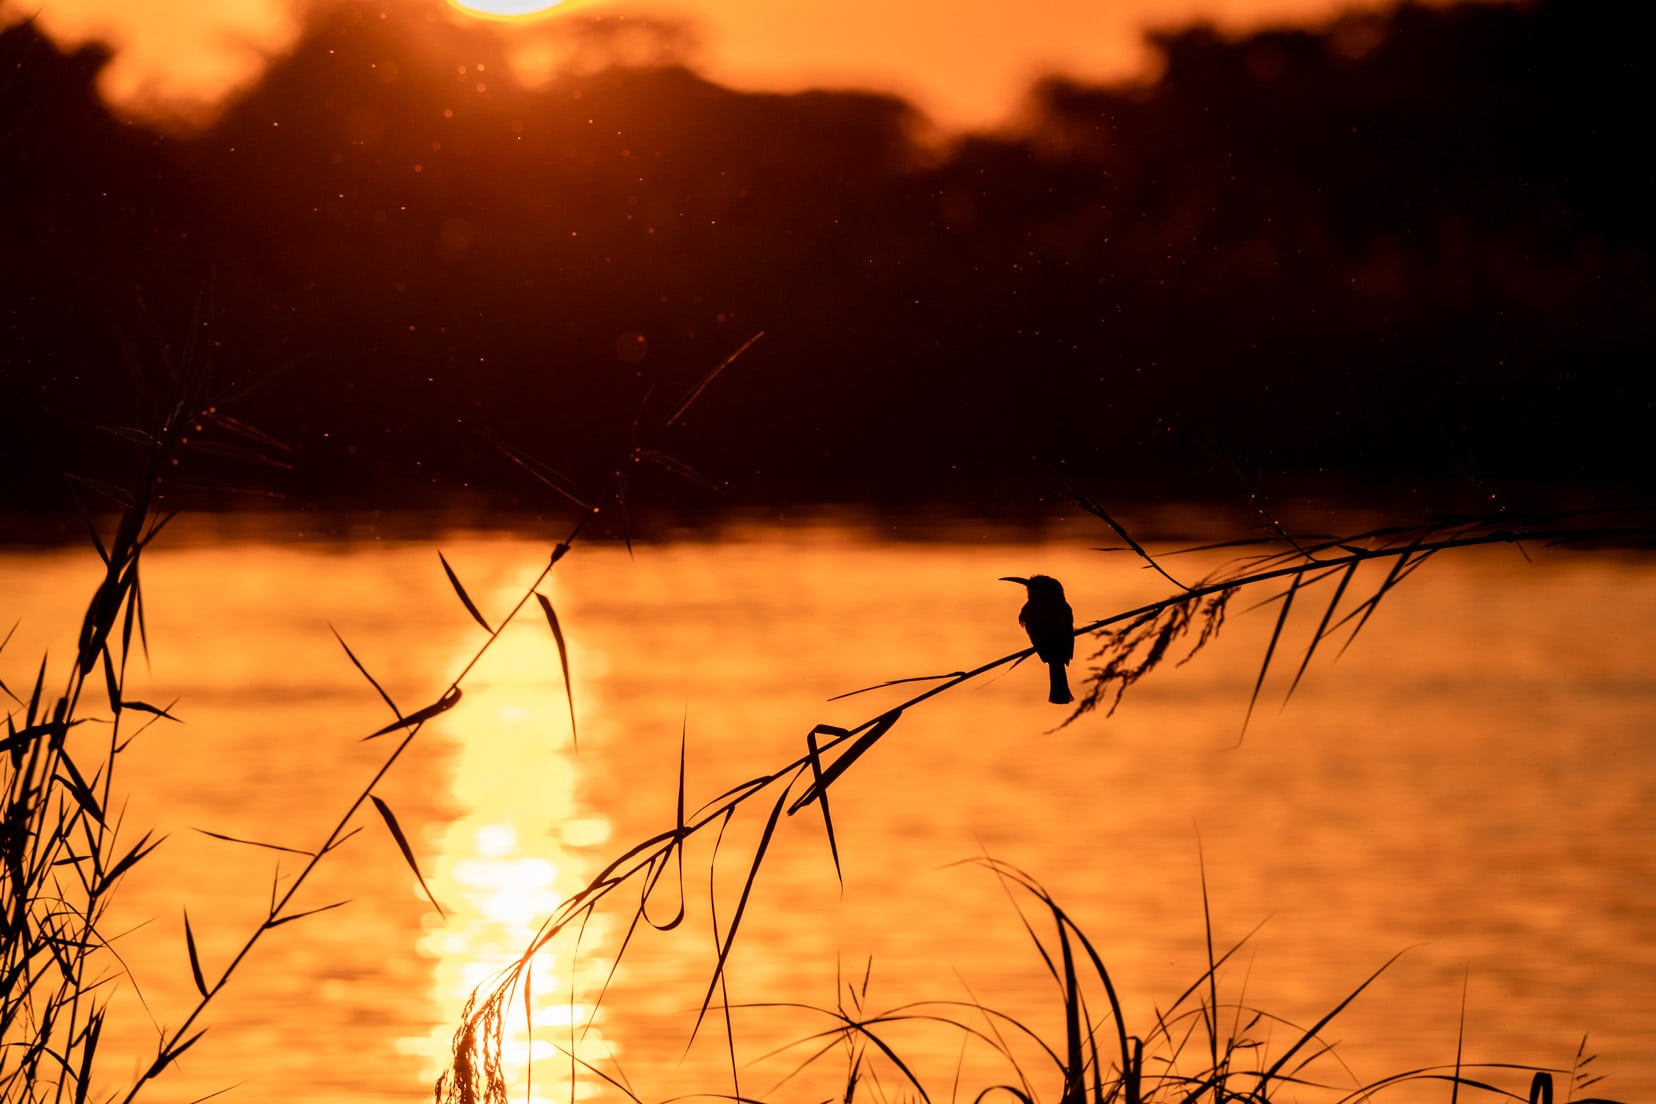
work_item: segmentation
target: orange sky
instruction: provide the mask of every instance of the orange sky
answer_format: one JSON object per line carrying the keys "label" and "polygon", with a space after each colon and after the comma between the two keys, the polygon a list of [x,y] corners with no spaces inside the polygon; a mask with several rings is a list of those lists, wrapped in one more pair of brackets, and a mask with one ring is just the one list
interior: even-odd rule
{"label": "orange sky", "polygon": [[[945,127],[990,127],[1006,118],[1034,75],[1056,69],[1085,78],[1114,80],[1142,70],[1141,27],[1204,18],[1236,30],[1269,22],[1326,20],[1339,6],[1329,0],[1044,0],[1028,7],[999,0],[844,0],[834,3],[786,0],[578,0],[583,13],[662,13],[687,19],[699,29],[698,68],[714,79],[747,89],[789,89],[807,85],[877,87],[906,95]],[[291,43],[301,0],[27,0],[0,0],[0,11],[9,23],[37,9],[41,26],[62,43],[101,37],[118,46],[117,58],[105,75],[104,93],[123,107],[142,112],[148,104],[212,104],[256,77],[262,60]],[[444,4],[444,0],[384,0],[388,4]],[[511,24],[497,24],[505,35],[515,33]]]}

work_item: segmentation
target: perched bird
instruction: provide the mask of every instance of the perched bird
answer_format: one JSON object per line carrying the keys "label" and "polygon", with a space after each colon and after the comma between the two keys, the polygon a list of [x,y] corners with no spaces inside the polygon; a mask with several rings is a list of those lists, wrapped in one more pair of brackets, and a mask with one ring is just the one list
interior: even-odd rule
{"label": "perched bird", "polygon": [[1028,598],[1019,613],[1019,623],[1025,630],[1037,655],[1049,667],[1050,685],[1049,702],[1056,704],[1068,704],[1074,701],[1067,680],[1066,668],[1074,655],[1074,625],[1072,609],[1066,601],[1062,585],[1057,579],[1042,574],[1031,577],[1002,577],[1000,581],[1008,581],[1024,585]]}

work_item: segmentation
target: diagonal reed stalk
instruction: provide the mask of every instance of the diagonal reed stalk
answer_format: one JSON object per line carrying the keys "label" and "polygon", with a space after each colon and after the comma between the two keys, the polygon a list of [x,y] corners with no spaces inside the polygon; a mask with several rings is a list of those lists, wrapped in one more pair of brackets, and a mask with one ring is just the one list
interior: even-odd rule
{"label": "diagonal reed stalk", "polygon": [[[546,563],[499,624],[491,629],[446,560],[439,561],[463,605],[489,633],[432,704],[404,714],[344,642],[339,640],[351,661],[386,702],[397,719],[365,738],[369,739],[399,731],[403,734],[317,846],[289,879],[285,891],[273,891],[266,918],[251,930],[226,964],[209,980],[202,972],[186,929],[200,999],[177,1026],[163,1033],[156,1057],[121,1100],[128,1104],[206,1031],[196,1026],[213,1001],[269,932],[285,924],[338,906],[294,912],[293,902],[325,857],[356,831],[350,826],[365,805],[372,804],[388,828],[417,879],[425,886],[412,851],[389,806],[373,792],[404,755],[427,721],[459,703],[463,682],[532,599],[537,599],[556,641],[567,682],[568,665],[561,630],[550,603],[538,589],[603,509],[612,504],[625,513],[627,470],[632,463],[650,461],[677,470],[686,467],[665,454],[647,446],[640,440],[640,422],[652,396],[646,395],[635,418],[624,462],[618,466],[610,489],[593,505],[581,503],[585,509],[566,536],[555,547]],[[663,425],[680,418],[713,379],[763,335],[758,332],[701,379]],[[525,464],[525,455],[504,450],[516,463]],[[545,466],[531,465],[530,470],[539,475]]]}
{"label": "diagonal reed stalk", "polygon": [[[125,675],[135,633],[143,645],[143,604],[139,570],[141,554],[172,517],[153,515],[164,486],[187,485],[172,470],[185,446],[198,449],[204,422],[265,449],[282,446],[219,410],[229,393],[206,400],[210,357],[193,348],[200,320],[191,325],[191,345],[180,363],[159,343],[171,395],[154,430],[115,426],[107,431],[142,451],[143,471],[131,490],[86,477],[71,477],[76,485],[106,498],[120,510],[113,537],[107,544],[87,512],[89,536],[106,570],[82,623],[69,685],[54,702],[46,696],[46,661],[23,708],[21,727],[10,711],[2,742],[6,802],[0,818],[0,1104],[90,1099],[94,1059],[108,1006],[98,991],[121,973],[98,975],[100,951],[120,959],[99,932],[99,924],[119,879],[161,842],[148,836],[117,852],[120,822],[107,814],[117,753],[130,741],[128,715],[146,720],[173,719],[165,709],[125,697]],[[551,604],[538,589],[595,518],[612,504],[624,513],[628,466],[647,461],[683,474],[689,467],[640,441],[640,422],[652,396],[646,395],[613,484],[596,505],[581,502],[583,513],[506,617],[491,629],[446,560],[439,560],[462,603],[490,634],[431,705],[403,714],[341,638],[347,656],[382,696],[397,719],[366,738],[401,732],[400,738],[314,850],[297,852],[305,860],[281,891],[273,887],[267,913],[217,972],[204,968],[187,912],[184,917],[186,950],[198,1000],[177,1026],[161,1032],[154,1057],[118,1099],[129,1103],[204,1036],[204,1014],[267,934],[280,926],[338,906],[298,910],[293,902],[322,860],[356,831],[352,821],[371,803],[417,877],[421,876],[412,850],[390,806],[374,792],[428,721],[458,703],[462,684],[509,623],[535,598],[558,646],[567,685],[568,667],[562,632]],[[83,696],[102,677],[112,718],[106,753],[94,771],[83,770],[68,748],[69,731],[85,722]],[[762,335],[756,334],[700,380],[662,425],[677,420],[723,370]],[[503,445],[502,452],[545,482],[548,468]],[[259,452],[245,454],[220,446],[218,452],[274,464]],[[228,842],[265,847],[271,845],[219,835]]]}
{"label": "diagonal reed stalk", "polygon": [[[1615,525],[1607,515],[1572,513],[1526,518],[1449,518],[1414,527],[1375,529],[1349,538],[1292,539],[1193,585],[1181,586],[1168,597],[1076,627],[1075,634],[1097,640],[1084,691],[1065,725],[1102,706],[1111,712],[1129,687],[1169,660],[1175,642],[1192,637],[1179,663],[1185,663],[1218,635],[1232,599],[1245,592],[1266,592],[1281,605],[1247,709],[1250,715],[1273,666],[1295,599],[1326,583],[1333,589],[1289,688],[1290,695],[1321,645],[1341,632],[1348,647],[1387,595],[1431,557],[1444,552],[1494,545],[1584,546],[1620,542],[1656,543],[1656,528],[1643,522]],[[947,675],[890,680],[881,687],[921,681],[935,684],[851,728],[817,724],[806,735],[806,752],[781,767],[736,784],[687,816],[681,755],[676,823],[626,849],[549,916],[517,960],[471,994],[454,1038],[453,1063],[435,1087],[438,1104],[505,1104],[509,1097],[501,1058],[508,1012],[536,956],[564,932],[580,932],[611,894],[630,885],[640,894],[615,957],[619,960],[642,927],[671,930],[683,919],[683,907],[664,922],[651,918],[648,904],[664,877],[676,876],[682,901],[685,850],[693,838],[711,835],[715,862],[726,830],[743,808],[757,802],[765,817],[735,901],[721,927],[714,898],[714,951],[709,980],[689,1033],[693,1040],[717,1000],[728,1023],[725,970],[766,856],[786,816],[816,806],[823,817],[837,876],[839,860],[828,791],[911,711],[966,683],[1028,658],[1034,649],[1026,648]],[[1129,1039],[1103,961],[1066,916],[1030,881],[1022,883],[1049,905],[1059,925],[1061,968],[1047,965],[1065,979],[1065,1006],[1077,1013],[1066,1030],[1064,1100],[1099,1099],[1099,1060],[1090,1021],[1085,1021],[1072,954],[1080,948],[1102,981],[1116,1031],[1113,1048],[1118,1090],[1130,1101],[1148,1100],[1141,1043]],[[1288,1066],[1316,1041],[1318,1031],[1374,979],[1366,981],[1238,1096],[1230,1092],[1232,1048],[1219,1052],[1217,995],[1211,984],[1218,962],[1209,962],[1207,1019],[1212,1073],[1185,1083],[1184,1100],[1264,1099],[1280,1085],[1295,1083],[1299,1066]],[[1351,588],[1360,570],[1371,563],[1384,569],[1383,580],[1359,600]],[[733,1094],[741,1099],[733,1041],[729,1047]],[[1120,533],[1125,531],[1093,504],[1084,503]],[[1096,1076],[1090,1094],[1080,1077],[1089,1068]],[[599,1073],[570,1054],[572,1078],[576,1066]],[[1132,549],[1148,560],[1150,555],[1128,537]],[[866,1025],[845,1023],[869,1038]]]}

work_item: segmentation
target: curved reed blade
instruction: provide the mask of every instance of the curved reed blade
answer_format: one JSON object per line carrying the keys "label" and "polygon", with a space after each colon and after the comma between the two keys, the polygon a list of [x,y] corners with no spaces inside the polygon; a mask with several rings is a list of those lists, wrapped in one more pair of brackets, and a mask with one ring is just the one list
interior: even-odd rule
{"label": "curved reed blade", "polygon": [[483,616],[467,592],[449,563],[439,549],[438,554],[441,565],[451,585],[467,611],[486,632],[493,635],[494,630]]}
{"label": "curved reed blade", "polygon": [[1343,569],[1340,580],[1316,630],[1313,635],[1284,699],[1285,702],[1292,697],[1321,641],[1327,636],[1331,621],[1347,589],[1359,566],[1359,561],[1353,561]]}
{"label": "curved reed blade", "polygon": [[160,707],[138,700],[124,700],[120,702],[120,708],[129,709],[154,715],[158,718],[172,721],[176,723],[184,723],[179,719],[168,711],[172,705],[176,705],[176,700],[166,708]]}
{"label": "curved reed blade", "polygon": [[194,982],[201,997],[205,999],[210,996],[210,992],[205,981],[195,940],[186,909],[183,913],[188,956]]}
{"label": "curved reed blade", "polygon": [[1318,1037],[1321,1031],[1348,1006],[1400,957],[1406,952],[1399,951],[1391,957],[1297,1039],[1282,1056],[1260,1075],[1259,1090],[1262,1095],[1269,1095],[1268,1086],[1293,1057]]}
{"label": "curved reed blade", "polygon": [[364,738],[364,741],[376,738],[401,728],[411,729],[452,708],[458,703],[464,692],[457,686],[452,686],[438,701],[411,713],[405,717],[401,717]]}
{"label": "curved reed blade", "polygon": [[711,981],[702,1001],[690,1033],[690,1039],[694,1039],[711,1006],[714,995],[724,982],[726,965],[760,869],[785,806],[786,796],[784,791],[773,806],[754,851],[753,858],[727,932],[721,942]]}
{"label": "curved reed blade", "polygon": [[571,722],[572,746],[578,747],[578,739],[567,646],[559,621],[549,600],[537,590],[535,596],[552,633],[558,652]]}
{"label": "curved reed blade", "polygon": [[1150,567],[1181,591],[1187,591],[1191,588],[1181,583],[1165,569],[1129,534],[1127,530],[1102,507],[1066,483],[1065,488],[1070,497],[1085,509],[1105,522],[1129,547],[1138,556]]}
{"label": "curved reed blade", "polygon": [[196,832],[222,841],[284,852],[312,858],[316,856],[316,852],[236,837],[199,828],[193,828]]}
{"label": "curved reed blade", "polygon": [[344,640],[336,628],[330,624],[329,627],[353,664],[357,669],[370,683],[394,714],[400,717],[401,711],[389,695],[380,684],[368,671]]}
{"label": "curved reed blade", "polygon": [[788,814],[792,815],[805,806],[815,801],[867,751],[889,731],[903,714],[903,708],[899,707],[881,715],[872,722],[870,726],[820,777],[805,793],[788,807]]}
{"label": "curved reed blade", "polygon": [[346,901],[338,901],[330,904],[279,917],[273,917],[267,920],[263,926],[267,930],[314,915],[342,907],[350,902]]}
{"label": "curved reed blade", "polygon": [[663,426],[671,426],[681,418],[699,398],[709,385],[731,364],[761,338],[765,334],[762,330],[757,332],[702,378],[674,414],[667,419]]}
{"label": "curved reed blade", "polygon": [[152,833],[146,833],[133,847],[108,870],[104,877],[106,884],[112,883],[129,869],[155,849],[167,837],[162,837],[151,842]]}
{"label": "curved reed blade", "polygon": [[370,798],[386,824],[410,869],[414,874],[424,894],[440,915],[446,917],[446,913],[434,897],[420,871],[412,850],[394,814],[388,805],[376,795],[370,794]]}
{"label": "curved reed blade", "polygon": [[1283,603],[1271,637],[1264,654],[1253,690],[1249,700],[1238,742],[1244,737],[1282,633],[1290,615],[1294,598],[1303,581],[1303,575],[1297,573],[1292,576],[1289,588],[1283,595]]}
{"label": "curved reed blade", "polygon": [[165,1069],[199,1041],[208,1029],[201,1028],[180,1043],[170,1046],[164,1045],[141,1080],[147,1081],[156,1079]]}
{"label": "curved reed blade", "polygon": [[821,750],[817,741],[818,732],[838,737],[848,736],[850,732],[833,726],[819,725],[812,728],[807,734],[807,747],[813,782],[812,788],[817,795],[822,813],[833,863],[837,879],[843,888],[843,877],[835,833],[821,766]]}

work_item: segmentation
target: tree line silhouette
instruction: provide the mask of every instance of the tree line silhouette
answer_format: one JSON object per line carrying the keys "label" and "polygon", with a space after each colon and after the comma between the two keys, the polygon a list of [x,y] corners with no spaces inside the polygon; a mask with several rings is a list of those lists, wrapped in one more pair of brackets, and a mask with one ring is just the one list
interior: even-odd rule
{"label": "tree line silhouette", "polygon": [[[496,449],[502,443],[596,486],[644,402],[666,408],[757,330],[765,333],[659,446],[719,486],[668,481],[682,505],[943,501],[996,512],[1059,474],[1108,499],[1234,493],[1236,477],[1351,489],[1443,478],[1505,489],[1560,481],[1648,493],[1652,412],[1651,132],[1628,15],[1602,0],[1417,7],[1344,17],[1326,28],[1225,36],[1201,26],[1154,34],[1160,75],[1135,86],[1092,86],[1054,75],[1032,87],[1015,130],[937,140],[909,104],[875,92],[742,93],[708,82],[682,59],[673,27],[569,19],[577,61],[543,85],[515,79],[497,27],[344,0],[313,12],[299,43],[207,128],[176,135],[111,116],[93,90],[106,50],[60,51],[25,22],[0,33],[0,245],[6,259],[0,333],[1,505],[16,512],[64,506],[64,470],[92,474],[125,443],[97,426],[143,424],[145,405],[166,402],[168,374],[206,366],[223,401],[201,430],[217,482],[310,504],[426,505],[468,496],[497,505],[545,504],[544,493]],[[207,490],[200,502],[236,505],[240,494]]]}

